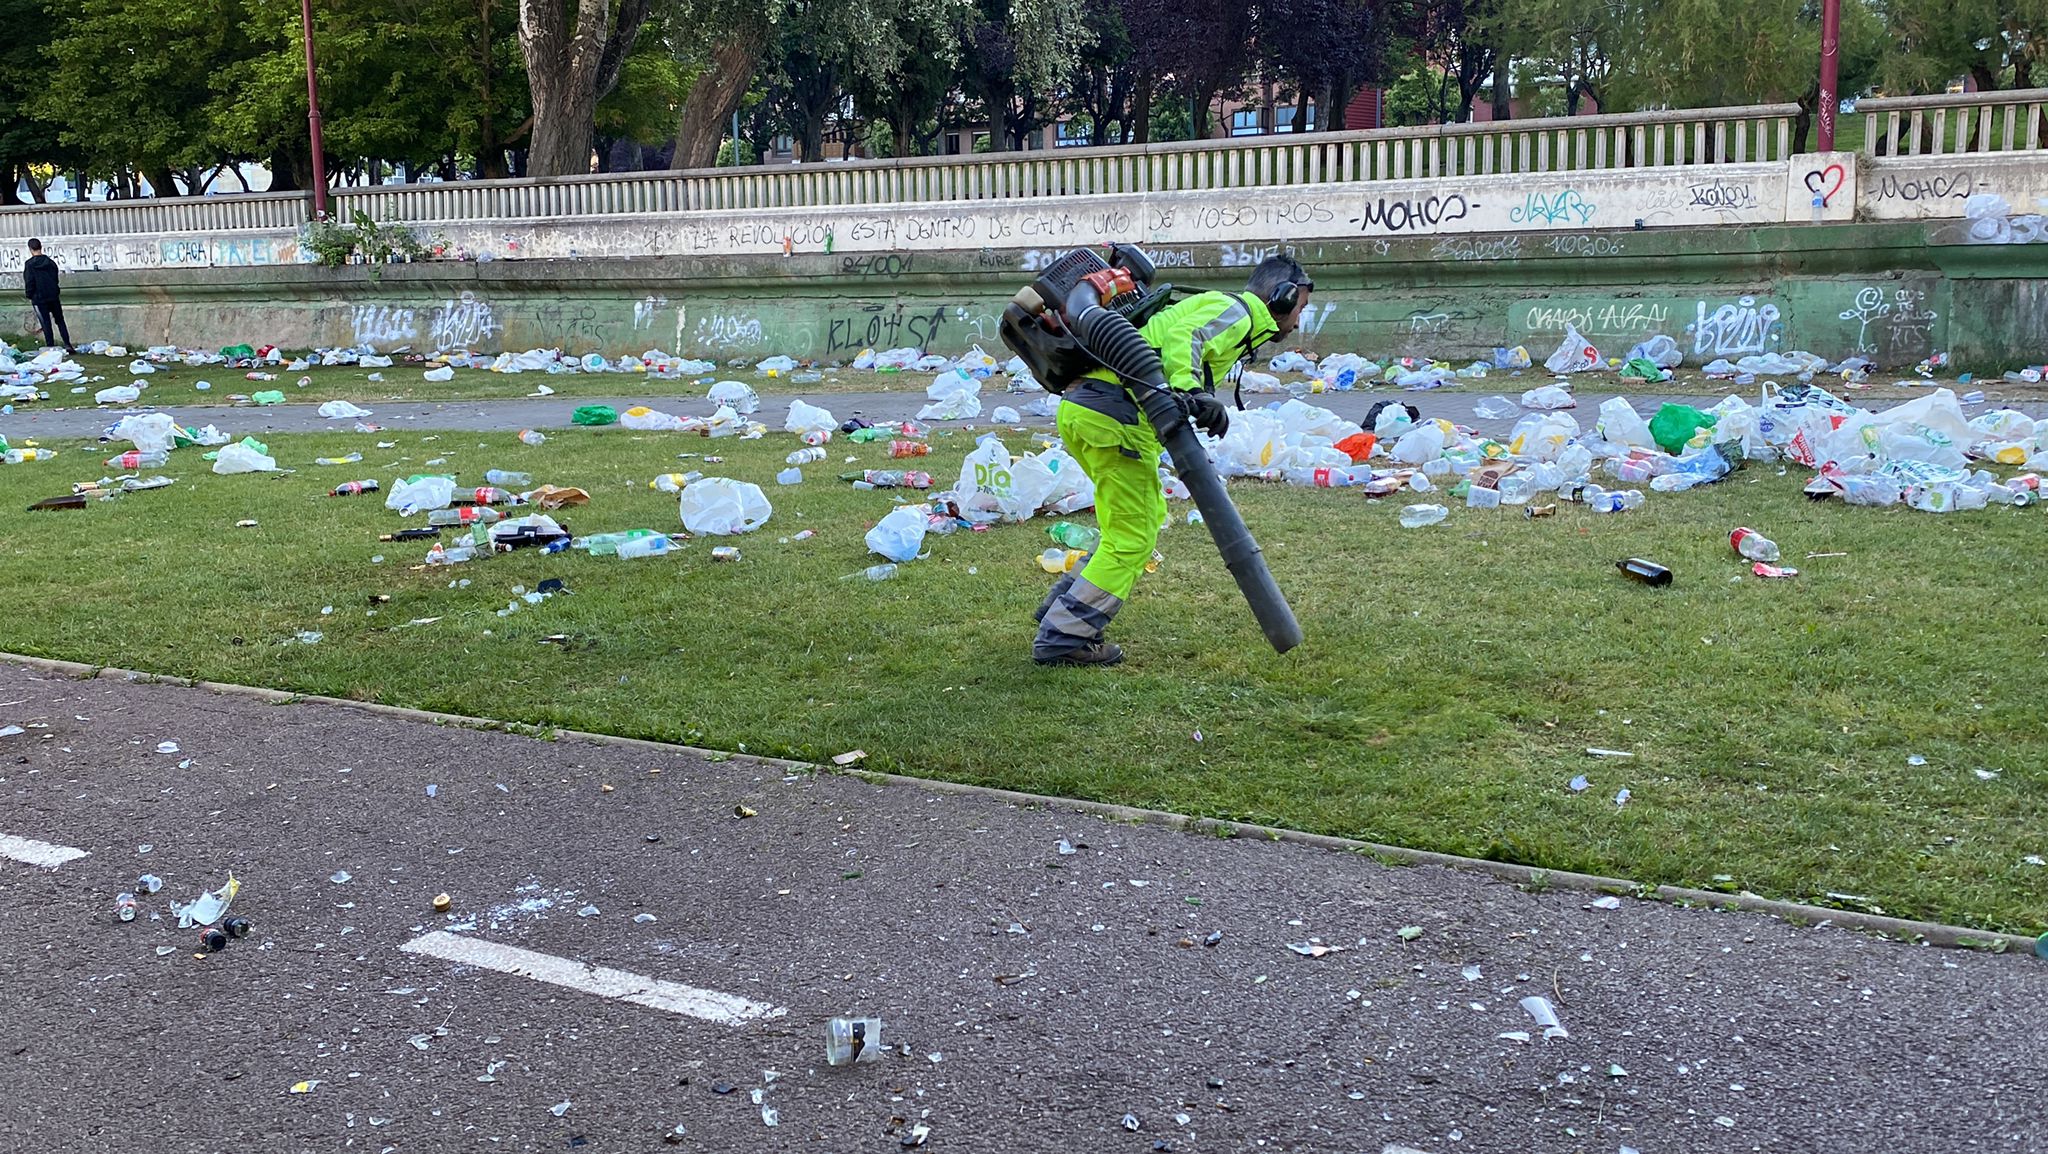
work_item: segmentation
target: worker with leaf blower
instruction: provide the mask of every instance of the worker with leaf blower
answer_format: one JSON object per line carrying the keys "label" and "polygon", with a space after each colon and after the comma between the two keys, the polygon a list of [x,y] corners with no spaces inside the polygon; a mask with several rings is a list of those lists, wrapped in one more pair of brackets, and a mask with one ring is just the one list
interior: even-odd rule
{"label": "worker with leaf blower", "polygon": [[[1056,425],[1067,449],[1094,483],[1101,540],[1095,551],[1057,580],[1036,613],[1039,624],[1031,655],[1041,665],[1109,666],[1122,661],[1123,651],[1103,636],[1151,558],[1167,511],[1160,477],[1161,435],[1124,382],[1103,366],[1079,375],[1064,391]],[[1275,255],[1259,263],[1242,292],[1208,291],[1189,296],[1154,313],[1137,331],[1156,352],[1172,397],[1190,424],[1213,437],[1224,437],[1229,425],[1228,409],[1214,388],[1261,344],[1295,332],[1314,286],[1295,259]]]}

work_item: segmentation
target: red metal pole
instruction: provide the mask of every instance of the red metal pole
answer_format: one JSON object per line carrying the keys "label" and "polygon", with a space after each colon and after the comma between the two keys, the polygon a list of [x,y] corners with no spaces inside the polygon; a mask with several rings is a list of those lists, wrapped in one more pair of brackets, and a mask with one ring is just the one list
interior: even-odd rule
{"label": "red metal pole", "polygon": [[320,112],[318,104],[311,0],[302,0],[302,25],[306,64],[309,111],[308,115],[312,156],[313,191],[315,219],[324,221],[328,216],[328,195]]}
{"label": "red metal pole", "polygon": [[1840,0],[1823,0],[1822,17],[1817,151],[1826,152],[1834,150],[1836,122],[1839,105]]}

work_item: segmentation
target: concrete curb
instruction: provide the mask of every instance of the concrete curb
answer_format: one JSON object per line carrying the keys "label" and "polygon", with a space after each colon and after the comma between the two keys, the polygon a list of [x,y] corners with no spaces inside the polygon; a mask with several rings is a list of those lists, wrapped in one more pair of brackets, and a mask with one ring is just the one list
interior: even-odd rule
{"label": "concrete curb", "polygon": [[2023,936],[1765,898],[1748,892],[1727,893],[1667,885],[1649,886],[1623,879],[1472,858],[1273,827],[896,774],[832,766],[613,735],[516,723],[228,683],[221,683],[0,652],[1,661],[65,677],[116,680],[200,689],[277,704],[308,703],[338,706],[402,720],[666,753],[683,753],[787,771],[796,770],[842,774],[872,781],[1038,808],[1062,809],[1123,823],[1146,824],[1179,831],[1282,842],[1337,852],[1363,854],[1404,865],[1427,865],[1486,874],[1517,885],[1569,889],[1770,915],[1797,924],[1825,924],[1939,946],[2026,955],[2034,955],[2038,942]]}

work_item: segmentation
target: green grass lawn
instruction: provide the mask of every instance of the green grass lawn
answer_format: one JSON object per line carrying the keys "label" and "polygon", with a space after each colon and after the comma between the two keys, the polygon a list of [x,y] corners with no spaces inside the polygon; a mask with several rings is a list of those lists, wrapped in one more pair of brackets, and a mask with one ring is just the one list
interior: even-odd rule
{"label": "green grass lawn", "polygon": [[[57,460],[0,468],[0,580],[16,592],[0,646],[17,652],[809,759],[864,748],[877,768],[1306,829],[1559,868],[1821,901],[1842,893],[1887,912],[2032,933],[2043,928],[2048,869],[2024,861],[2048,850],[2048,729],[2040,721],[2042,508],[1944,516],[1808,503],[1798,473],[1755,464],[1721,484],[1605,518],[1568,505],[1548,520],[1457,507],[1444,525],[1400,530],[1397,502],[1241,482],[1232,486],[1309,638],[1286,657],[1267,650],[1204,532],[1179,520],[1163,537],[1164,568],[1146,579],[1112,631],[1132,655],[1118,670],[1040,670],[1027,661],[1046,520],[938,538],[892,582],[841,581],[871,562],[860,535],[893,501],[830,479],[848,455],[880,467],[882,449],[842,443],[795,488],[772,483],[794,437],[755,442],[577,429],[528,448],[509,434],[418,434],[278,436],[270,444],[292,475],[215,477],[189,448],[173,455],[174,486],[71,512],[24,514],[25,505],[99,475],[107,449],[62,444]],[[736,563],[713,563],[706,539],[649,561],[524,553],[422,570],[423,544],[376,541],[403,523],[373,498],[328,499],[335,482],[420,472],[436,457],[474,484],[492,466],[590,490],[592,504],[560,514],[579,534],[641,526],[679,530],[675,498],[646,487],[654,473],[693,467],[763,483],[776,511]],[[1727,547],[1728,530],[1747,523],[1774,537],[1804,574],[1790,582],[1751,578]],[[1653,557],[1678,573],[1661,591],[1624,581],[1614,560]],[[499,617],[514,591],[552,575],[575,592]],[[955,432],[921,463],[948,482],[972,440]],[[320,469],[311,461],[355,449],[362,465]],[[1592,759],[1587,746],[1634,751],[1633,761]],[[317,646],[287,643],[300,629],[326,633]],[[677,453],[722,454],[723,465],[676,460]]]}
{"label": "green grass lawn", "polygon": [[[708,377],[666,381],[639,374],[536,373],[506,374],[459,368],[450,382],[426,382],[423,365],[399,363],[388,368],[318,367],[295,373],[276,368],[277,381],[246,381],[245,370],[168,364],[143,379],[126,372],[128,360],[86,356],[79,360],[92,374],[106,377],[74,395],[64,383],[53,388],[47,406],[90,406],[92,392],[140,379],[148,382],[138,405],[228,404],[229,395],[281,390],[289,402],[317,403],[341,398],[371,408],[378,402],[430,402],[528,397],[544,384],[563,400],[624,396],[645,397],[652,405],[664,398],[705,396],[703,379],[740,380],[766,398],[890,391],[920,398],[935,374],[907,372],[897,373],[825,369],[823,381],[801,384],[757,375],[752,366],[724,366]],[[1605,374],[1580,376],[1578,391],[1588,397],[1625,393],[1663,393],[1718,398],[1732,391],[1753,399],[1756,387],[1705,378],[1696,368],[1680,369],[1673,381],[1650,385]],[[1483,380],[1462,381],[1441,391],[1515,397],[1554,378],[1540,367],[1517,376],[1498,374]],[[1876,405],[1921,394],[1924,386],[1896,387],[1896,380],[1913,377],[1910,372],[1873,375],[1867,389],[1846,389],[1837,381],[1821,383],[1860,404]],[[1994,378],[1959,385],[1952,379],[1939,382],[1960,391],[1983,390],[1989,400],[2036,400],[2048,394],[2041,386],[2019,386]],[[1007,403],[1020,407],[1037,395],[1004,398],[1007,379],[999,376],[984,384],[984,409]],[[1246,395],[1248,406],[1282,398],[1272,395]],[[1389,397],[1402,391],[1382,384],[1373,391]],[[198,381],[210,382],[210,390],[197,391]],[[311,382],[302,389],[296,384],[302,376]]]}

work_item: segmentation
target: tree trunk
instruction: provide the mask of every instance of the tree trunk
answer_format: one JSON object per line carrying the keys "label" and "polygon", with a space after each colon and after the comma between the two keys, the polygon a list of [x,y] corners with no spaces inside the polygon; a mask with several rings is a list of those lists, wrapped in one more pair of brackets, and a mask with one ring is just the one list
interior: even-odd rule
{"label": "tree trunk", "polygon": [[[2015,56],[2013,61],[2015,90],[2025,90],[2032,87],[2031,76],[2031,58],[2023,53]],[[2044,34],[2048,34],[2048,30],[2044,30]]]}
{"label": "tree trunk", "polygon": [[1974,64],[1968,69],[1979,91],[1986,92],[1996,91],[1998,87],[1996,71],[1980,64]]}
{"label": "tree trunk", "polygon": [[1013,93],[1013,86],[999,78],[992,77],[984,81],[982,94],[989,127],[989,153],[1009,152],[1012,148],[1008,131],[1007,118]]}
{"label": "tree trunk", "polygon": [[20,198],[18,189],[20,175],[17,167],[13,162],[0,164],[0,206],[14,206],[23,203]]}
{"label": "tree trunk", "polygon": [[1134,124],[1133,143],[1140,145],[1149,144],[1151,135],[1151,109],[1153,90],[1153,79],[1150,71],[1143,71],[1138,77],[1132,103]]}
{"label": "tree trunk", "polygon": [[1303,83],[1299,89],[1295,106],[1295,113],[1291,130],[1295,133],[1306,133],[1309,129],[1309,112],[1312,104],[1309,86]]}
{"label": "tree trunk", "polygon": [[609,0],[577,0],[575,27],[571,30],[561,0],[521,0],[519,37],[528,72],[534,118],[528,149],[527,170],[538,176],[576,176],[590,173],[596,105],[617,83],[624,56],[630,50],[647,15],[650,0],[623,0],[614,28]]}
{"label": "tree trunk", "polygon": [[181,196],[173,171],[167,166],[159,164],[146,169],[143,174],[151,187],[152,195],[158,198],[177,198]]}
{"label": "tree trunk", "polygon": [[709,168],[715,163],[728,119],[744,96],[754,76],[766,38],[759,29],[735,34],[714,49],[710,66],[694,82],[681,110],[672,167],[678,169]]}
{"label": "tree trunk", "polygon": [[1492,117],[1494,121],[1509,121],[1512,117],[1512,78],[1511,73],[1512,57],[1505,51],[1497,53],[1493,72],[1492,91]]}

